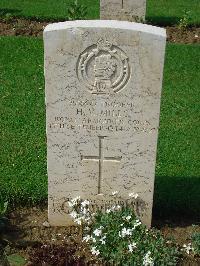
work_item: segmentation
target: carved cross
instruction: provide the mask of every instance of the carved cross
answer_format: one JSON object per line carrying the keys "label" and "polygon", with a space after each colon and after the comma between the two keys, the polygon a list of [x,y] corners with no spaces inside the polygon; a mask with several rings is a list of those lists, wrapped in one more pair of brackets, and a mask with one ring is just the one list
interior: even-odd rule
{"label": "carved cross", "polygon": [[104,138],[106,138],[106,136],[99,136],[99,155],[97,156],[81,156],[82,161],[83,160],[98,161],[99,165],[99,169],[98,186],[98,194],[101,194],[101,185],[103,177],[103,165],[105,161],[116,162],[120,162],[122,158],[123,157],[104,157],[103,148]]}

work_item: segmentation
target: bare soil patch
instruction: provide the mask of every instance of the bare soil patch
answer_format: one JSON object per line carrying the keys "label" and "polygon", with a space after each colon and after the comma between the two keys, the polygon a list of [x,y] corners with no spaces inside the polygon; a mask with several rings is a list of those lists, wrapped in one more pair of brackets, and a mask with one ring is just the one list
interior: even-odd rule
{"label": "bare soil patch", "polygon": [[16,254],[21,254],[27,261],[27,266],[58,266],[101,265],[99,261],[97,262],[95,257],[93,257],[87,246],[82,241],[82,235],[79,227],[51,227],[48,223],[48,214],[46,208],[36,207],[31,208],[19,208],[12,212],[8,216],[9,222],[3,238],[7,240],[7,245],[5,251],[7,255]]}
{"label": "bare soil patch", "polygon": [[168,27],[170,26],[166,27],[167,33],[167,41],[169,42],[176,43],[189,44],[193,44],[197,43],[200,44],[200,27],[193,27],[185,29],[180,29],[176,26],[174,26]]}
{"label": "bare soil patch", "polygon": [[22,19],[15,19],[7,21],[3,20],[0,20],[0,35],[5,36],[19,36],[17,35],[28,36],[38,37],[42,36],[44,28],[50,22],[41,22],[28,20]]}
{"label": "bare soil patch", "polygon": [[[78,227],[50,227],[47,221],[47,208],[35,207],[33,208],[19,208],[12,212],[8,215],[9,223],[4,237],[7,241],[6,253],[8,255],[16,253],[20,254],[27,259],[27,266],[45,266],[88,265],[104,265],[94,257],[93,257],[87,245],[82,242],[80,230]],[[167,225],[163,222],[163,225],[159,220],[159,228],[163,235],[168,238],[173,239],[180,247],[184,244],[191,242],[191,235],[195,232],[200,232],[200,225],[181,226]],[[196,266],[200,265],[200,257],[185,256],[178,265],[185,266]]]}
{"label": "bare soil patch", "polygon": [[[19,36],[17,35],[28,36],[41,37],[43,33],[43,31],[46,25],[50,23],[51,22],[41,22],[23,19],[14,19],[7,21],[0,19],[0,35],[3,36]],[[167,28],[166,26],[167,34],[167,38],[168,42],[177,43],[186,43],[184,44],[200,43],[200,27],[193,27],[186,29],[180,29],[176,26],[168,26]]]}

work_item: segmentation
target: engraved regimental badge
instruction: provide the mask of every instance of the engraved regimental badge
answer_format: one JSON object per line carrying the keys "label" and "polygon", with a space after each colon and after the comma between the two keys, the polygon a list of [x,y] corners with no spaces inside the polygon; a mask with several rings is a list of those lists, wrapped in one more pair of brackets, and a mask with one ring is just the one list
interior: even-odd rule
{"label": "engraved regimental badge", "polygon": [[79,57],[77,64],[77,72],[78,78],[82,84],[86,87],[89,92],[93,94],[107,94],[116,93],[122,90],[127,83],[129,79],[130,75],[130,69],[127,56],[120,48],[114,45],[108,41],[103,39],[99,39],[97,43],[85,49],[83,53]]}

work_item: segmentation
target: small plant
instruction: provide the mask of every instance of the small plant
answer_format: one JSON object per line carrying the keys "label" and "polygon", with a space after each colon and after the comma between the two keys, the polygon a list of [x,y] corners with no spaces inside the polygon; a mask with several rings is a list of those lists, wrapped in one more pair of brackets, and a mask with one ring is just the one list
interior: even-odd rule
{"label": "small plant", "polygon": [[187,253],[187,255],[193,254],[194,253],[194,249],[191,243],[187,243],[189,244],[184,244],[182,249],[180,250],[183,251],[185,253]]}
{"label": "small plant", "polygon": [[[176,247],[171,242],[169,243],[162,237],[158,231],[147,229],[135,215],[133,209],[126,207],[122,207],[119,205],[113,206],[103,212],[99,210],[95,213],[90,212],[90,202],[81,200],[80,197],[77,197],[70,201],[69,205],[72,209],[71,215],[74,219],[74,221],[83,227],[83,241],[89,244],[92,254],[99,257],[101,260],[114,265],[133,265],[138,266],[145,265],[143,266],[162,265],[177,265],[177,261],[179,253]],[[135,198],[137,198],[137,194],[132,193]]]}
{"label": "small plant", "polygon": [[200,256],[200,232],[197,232],[192,235],[192,240],[194,251],[194,253]]}
{"label": "small plant", "polygon": [[183,17],[181,18],[178,24],[178,28],[182,30],[183,30],[187,29],[191,20],[191,11],[186,11],[185,9]]}
{"label": "small plant", "polygon": [[0,218],[5,215],[6,212],[8,207],[8,202],[4,202],[0,201]]}
{"label": "small plant", "polygon": [[0,201],[0,236],[1,234],[1,233],[5,227],[5,221],[6,221],[8,220],[4,217],[6,213],[8,206],[8,202],[6,202]]}
{"label": "small plant", "polygon": [[74,2],[70,4],[69,8],[68,9],[68,19],[71,20],[77,20],[81,19],[80,20],[85,18],[87,14],[87,7],[86,7],[78,2],[78,0],[74,0]]}
{"label": "small plant", "polygon": [[7,23],[8,23],[13,20],[13,17],[11,13],[5,13],[7,14],[3,15],[3,21]]}

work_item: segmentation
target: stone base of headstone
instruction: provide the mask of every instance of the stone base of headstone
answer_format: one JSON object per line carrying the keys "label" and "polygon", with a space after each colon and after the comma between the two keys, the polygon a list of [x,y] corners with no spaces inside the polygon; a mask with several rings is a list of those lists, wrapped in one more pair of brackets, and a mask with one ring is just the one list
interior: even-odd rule
{"label": "stone base of headstone", "polygon": [[[147,225],[151,224],[151,210],[143,200],[139,198],[135,199],[128,197],[125,199],[123,198],[110,195],[111,196],[106,196],[103,194],[97,194],[99,195],[89,197],[90,204],[89,207],[91,213],[95,213],[99,210],[104,213],[108,210],[113,208],[111,207],[115,207],[115,211],[119,210],[118,209],[118,206],[120,206],[120,209],[126,207],[132,209],[136,215],[138,217]],[[69,206],[68,202],[72,199],[70,198],[63,198],[59,201],[57,201],[51,202],[52,199],[49,200],[49,205],[53,205],[55,207],[55,211],[52,216],[49,212],[49,219],[51,223],[51,225],[58,226],[62,224],[63,225],[70,226],[74,225],[73,221],[65,218],[70,214],[72,210]],[[63,211],[62,212],[63,216],[60,216],[60,214],[59,210]],[[83,200],[88,200],[88,198],[86,198],[82,197]],[[63,215],[65,214],[66,216]]]}
{"label": "stone base of headstone", "polygon": [[146,6],[146,0],[100,0],[100,18],[103,20],[116,20],[141,22],[145,20]]}

